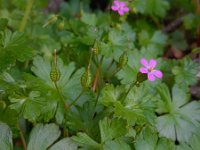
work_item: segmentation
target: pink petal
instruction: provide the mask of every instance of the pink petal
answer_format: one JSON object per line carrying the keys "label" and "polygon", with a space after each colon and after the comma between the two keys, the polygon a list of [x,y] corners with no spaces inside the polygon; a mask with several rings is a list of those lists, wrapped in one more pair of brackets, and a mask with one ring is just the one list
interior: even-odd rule
{"label": "pink petal", "polygon": [[118,3],[120,7],[124,7],[125,6],[125,2],[118,2]]}
{"label": "pink petal", "polygon": [[156,60],[155,59],[151,59],[149,65],[149,67],[154,68],[157,64]]}
{"label": "pink petal", "polygon": [[128,7],[124,7],[123,10],[124,12],[128,12],[129,10],[129,8]]}
{"label": "pink petal", "polygon": [[120,5],[120,1],[119,3],[118,0],[114,0],[114,4],[117,6]]}
{"label": "pink petal", "polygon": [[159,70],[153,70],[152,73],[154,75],[158,78],[162,78],[163,75],[161,71]]}
{"label": "pink petal", "polygon": [[142,73],[148,73],[148,69],[143,67],[142,67],[138,70]]}
{"label": "pink petal", "polygon": [[144,58],[143,57],[140,61],[141,64],[148,68],[149,64],[148,66],[148,61]]}
{"label": "pink petal", "polygon": [[111,7],[113,11],[117,11],[118,9],[118,7],[117,6],[113,6]]}
{"label": "pink petal", "polygon": [[118,10],[118,13],[121,15],[125,14],[124,13],[124,11],[122,10]]}
{"label": "pink petal", "polygon": [[155,77],[152,73],[148,73],[148,80],[151,81],[155,81],[156,78]]}

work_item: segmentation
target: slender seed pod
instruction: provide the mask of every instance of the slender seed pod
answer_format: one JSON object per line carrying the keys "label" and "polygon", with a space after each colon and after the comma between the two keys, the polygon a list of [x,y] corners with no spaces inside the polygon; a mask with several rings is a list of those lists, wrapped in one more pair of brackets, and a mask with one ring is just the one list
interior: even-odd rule
{"label": "slender seed pod", "polygon": [[121,68],[126,65],[128,61],[128,57],[126,52],[124,52],[119,58],[119,60],[118,67]]}
{"label": "slender seed pod", "polygon": [[99,53],[99,43],[96,41],[94,45],[94,46],[93,50],[95,55],[98,55]]}
{"label": "slender seed pod", "polygon": [[90,69],[86,70],[83,74],[81,78],[81,83],[83,88],[87,88],[90,87],[91,83],[92,83],[92,79],[90,70],[88,70]]}
{"label": "slender seed pod", "polygon": [[50,77],[53,82],[55,82],[59,81],[60,77],[60,72],[58,68],[57,67],[56,51],[56,48],[54,51],[54,62],[53,60],[50,73]]}

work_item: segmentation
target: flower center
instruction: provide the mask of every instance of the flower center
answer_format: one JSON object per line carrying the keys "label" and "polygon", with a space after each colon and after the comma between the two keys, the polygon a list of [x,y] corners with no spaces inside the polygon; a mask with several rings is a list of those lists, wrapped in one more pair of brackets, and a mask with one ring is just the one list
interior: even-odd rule
{"label": "flower center", "polygon": [[122,10],[124,8],[120,5],[117,5],[118,9],[118,10]]}
{"label": "flower center", "polygon": [[151,67],[147,70],[149,70],[151,72],[155,69]]}

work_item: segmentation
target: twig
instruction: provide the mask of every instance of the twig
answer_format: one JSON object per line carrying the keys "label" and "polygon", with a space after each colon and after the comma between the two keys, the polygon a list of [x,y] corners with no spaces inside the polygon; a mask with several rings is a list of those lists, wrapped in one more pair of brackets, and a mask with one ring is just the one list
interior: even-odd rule
{"label": "twig", "polygon": [[166,33],[170,32],[174,30],[182,24],[183,20],[183,17],[186,15],[184,15],[180,17],[170,23],[162,29],[162,32]]}

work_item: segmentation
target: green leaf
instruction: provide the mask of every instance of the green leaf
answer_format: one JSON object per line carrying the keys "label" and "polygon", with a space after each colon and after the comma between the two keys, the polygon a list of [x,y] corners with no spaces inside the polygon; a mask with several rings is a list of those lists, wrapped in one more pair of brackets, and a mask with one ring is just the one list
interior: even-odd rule
{"label": "green leaf", "polygon": [[[59,88],[64,95],[66,99],[71,100],[73,100],[81,90],[82,88],[80,83],[80,79],[84,71],[84,69],[80,69],[76,71],[75,70],[75,64],[73,63],[71,63],[67,66],[64,65],[61,59],[58,59],[57,65],[58,65],[57,67],[60,72],[61,76],[57,84]],[[50,76],[51,66],[49,61],[44,59],[43,58],[38,56],[34,58],[32,70],[38,77],[46,82],[46,86],[47,84],[50,88],[55,90],[56,89],[55,86],[51,80]],[[73,89],[73,90],[70,89],[74,88]]]}
{"label": "green leaf", "polygon": [[139,124],[143,124],[148,122],[152,124],[154,124],[155,120],[155,113],[154,115],[155,103],[156,97],[152,95],[149,94],[150,92],[151,91],[144,86],[142,84],[140,87],[136,87],[132,88],[132,89],[125,100],[124,105],[118,102],[119,103],[115,103],[115,114],[118,116],[123,118],[127,120],[129,124],[133,124],[134,125],[135,123]]}
{"label": "green leaf", "polygon": [[169,41],[173,48],[174,48],[179,51],[183,51],[187,49],[188,46],[185,35],[184,34],[182,31],[174,31],[176,32],[172,33],[170,40],[171,41]]}
{"label": "green leaf", "polygon": [[25,118],[32,122],[36,122],[38,119],[39,121],[41,116],[42,118],[40,119],[47,121],[51,119],[54,115],[56,109],[57,103],[57,101],[56,101],[49,96],[50,97],[43,97],[39,91],[31,91],[28,96],[29,97],[22,95],[14,94],[10,96],[9,97],[10,100],[12,104],[8,107],[22,113],[23,113],[24,118]]}
{"label": "green leaf", "polygon": [[0,122],[0,150],[13,150],[12,133],[12,132],[10,128],[5,124]]}
{"label": "green leaf", "polygon": [[189,143],[190,147],[194,150],[198,150],[200,146],[199,140],[200,142],[200,135],[194,134],[190,139]]}
{"label": "green leaf", "polygon": [[14,65],[15,61],[18,60],[23,62],[24,61],[28,59],[31,59],[33,55],[33,52],[31,48],[29,48],[28,42],[26,39],[25,35],[22,33],[16,32],[12,33],[11,31],[7,30],[5,30],[2,34],[2,36],[0,40],[1,45],[0,48],[0,72],[1,72],[7,69],[13,65]]}
{"label": "green leaf", "polygon": [[146,14],[152,16],[157,16],[162,18],[163,17],[166,15],[167,11],[169,8],[169,2],[165,0],[141,0],[143,1],[137,0],[139,1],[135,1],[135,4],[138,11],[144,14]]}
{"label": "green leaf", "polygon": [[[99,129],[97,125],[99,122],[99,120],[103,118],[103,116],[107,113],[102,110],[102,107],[96,106],[98,107],[94,108],[95,107],[95,103],[92,103],[96,100],[91,96],[86,97],[86,99],[90,100],[86,102],[81,106],[77,106],[72,110],[68,112],[66,118],[68,118],[66,123],[70,130],[75,131],[86,131],[89,136],[96,139],[98,135]],[[92,119],[92,123],[91,121]]]}
{"label": "green leaf", "polygon": [[0,18],[0,31],[3,31],[6,27],[8,23],[8,20],[4,18]]}
{"label": "green leaf", "polygon": [[114,87],[113,85],[109,84],[107,85],[103,88],[102,93],[103,93],[99,100],[103,105],[107,106],[107,107],[111,105],[117,101],[119,100],[120,96],[124,90],[125,89],[121,86]]}
{"label": "green leaf", "polygon": [[154,150],[156,149],[156,145],[158,140],[158,137],[155,131],[154,131],[149,128],[144,128],[140,133],[140,134],[136,136],[136,140],[135,145],[136,150]]}
{"label": "green leaf", "polygon": [[200,126],[199,122],[200,118],[200,103],[195,101],[188,103],[189,98],[188,95],[185,90],[180,88],[179,86],[175,85],[172,90],[172,94],[173,95],[169,96],[169,91],[165,84],[158,86],[158,91],[160,95],[160,99],[158,103],[158,109],[159,117],[157,117],[157,122],[156,126],[158,131],[159,131],[160,136],[164,137],[169,138],[175,141],[176,139],[181,142],[188,142],[192,134],[196,132],[198,127]]}
{"label": "green leaf", "polygon": [[[151,45],[155,45],[157,47],[164,47],[167,41],[167,36],[160,31],[155,31],[151,37],[149,33],[149,32],[145,30],[142,30],[139,34],[139,42],[141,46],[144,46],[149,47]],[[153,51],[153,49],[150,50]],[[155,51],[155,52],[159,53],[156,51]]]}
{"label": "green leaf", "polygon": [[172,70],[172,73],[175,75],[175,79],[176,83],[181,84],[184,86],[193,85],[197,82],[197,75],[198,65],[190,59],[186,59],[188,58],[184,59],[183,58],[180,62],[180,65],[174,66]]}
{"label": "green leaf", "polygon": [[196,14],[189,13],[191,14],[187,14],[187,15],[183,17],[183,23],[186,29],[188,29],[188,30],[197,28],[197,27],[200,23],[200,19],[198,15]]}
{"label": "green leaf", "polygon": [[9,108],[10,107],[2,108],[0,105],[0,121],[1,121],[9,125],[10,126],[16,126],[18,119],[18,115],[16,111]]}
{"label": "green leaf", "polygon": [[126,121],[122,119],[111,119],[113,120],[106,118],[105,118],[99,122],[99,126],[101,134],[101,142],[103,143],[109,140],[111,140],[115,139],[119,137],[121,137],[126,134],[127,130],[125,127],[126,125]]}
{"label": "green leaf", "polygon": [[83,16],[81,17],[81,21],[88,25],[95,26],[97,21],[96,15],[95,14],[83,13]]}
{"label": "green leaf", "polygon": [[103,146],[103,150],[131,150],[131,147],[125,142],[123,140],[117,139],[118,140],[110,141],[106,141],[106,142]]}
{"label": "green leaf", "polygon": [[27,150],[45,150],[57,140],[60,135],[59,127],[56,125],[52,123],[53,124],[47,124],[45,125],[41,124],[37,124],[33,129],[31,132],[30,138],[29,141],[27,148]]}
{"label": "green leaf", "polygon": [[160,138],[157,144],[156,150],[175,150],[176,149],[175,146],[174,142],[166,138]]}
{"label": "green leaf", "polygon": [[11,75],[7,73],[6,75],[4,72],[1,82],[3,87],[2,87],[11,103],[8,107],[9,112],[3,111],[5,112],[1,112],[6,116],[6,114],[9,115],[7,116],[12,115],[8,113],[13,113],[17,114],[12,117],[10,117],[14,120],[17,116],[16,115],[22,114],[25,118],[32,122],[41,121],[49,121],[53,116],[54,118],[55,111],[57,107],[57,100],[55,99],[58,99],[57,93],[55,93],[50,89],[45,86],[44,82],[37,78],[29,74],[26,74],[22,77],[24,77],[26,81],[21,80],[20,82],[17,82]]}
{"label": "green leaf", "polygon": [[100,148],[100,144],[95,141],[85,133],[78,133],[77,136],[74,136],[71,138],[81,146],[84,146],[96,149]]}
{"label": "green leaf", "polygon": [[166,44],[167,40],[167,36],[163,33],[160,31],[155,31],[152,37],[151,38],[151,43],[158,44],[156,45],[164,46]]}
{"label": "green leaf", "polygon": [[144,127],[146,128],[143,128],[141,132],[136,136],[136,140],[135,145],[136,150],[175,150],[175,146],[174,142],[169,140],[170,139],[162,138],[158,138],[158,136],[155,130],[154,130],[149,127]]}
{"label": "green leaf", "polygon": [[114,29],[115,30],[111,30],[109,33],[109,39],[112,44],[117,46],[121,46],[127,42],[127,38],[125,36],[122,31]]}
{"label": "green leaf", "polygon": [[78,150],[78,146],[73,142],[71,138],[65,138],[61,140],[52,146],[49,150],[66,150],[67,147],[67,150]]}

